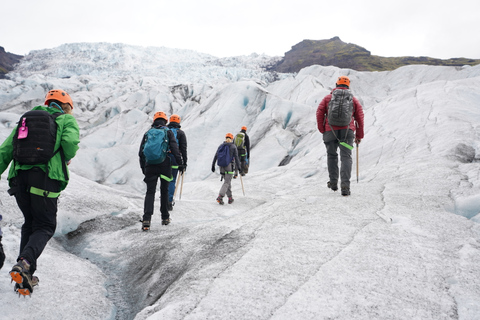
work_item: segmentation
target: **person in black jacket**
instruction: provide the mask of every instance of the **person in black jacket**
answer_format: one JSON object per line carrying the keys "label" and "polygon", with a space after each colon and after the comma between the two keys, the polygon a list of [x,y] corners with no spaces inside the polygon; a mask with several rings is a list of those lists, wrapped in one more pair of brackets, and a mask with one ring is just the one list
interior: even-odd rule
{"label": "person in black jacket", "polygon": [[[142,220],[142,230],[146,231],[150,229],[151,216],[153,215],[154,209],[154,201],[158,177],[161,181],[160,192],[160,208],[162,221],[162,225],[168,225],[170,222],[170,218],[168,210],[168,190],[169,184],[172,179],[171,161],[168,155],[163,162],[159,164],[149,164],[146,160],[145,156],[143,152],[144,146],[147,140],[147,133],[144,134],[140,147],[139,154],[140,166],[145,176],[144,181],[147,185],[147,189],[144,202],[144,212]],[[183,163],[174,134],[167,127],[167,134],[170,151],[179,165],[183,165]],[[166,128],[167,120],[168,118],[164,112],[155,112],[152,128]]]}
{"label": "person in black jacket", "polygon": [[238,152],[236,147],[233,143],[233,133],[227,133],[224,142],[219,146],[213,160],[212,165],[212,172],[215,172],[215,167],[219,154],[220,149],[223,145],[227,144],[229,148],[230,154],[232,161],[226,166],[220,166],[220,172],[223,176],[224,182],[219,192],[219,195],[216,200],[220,205],[224,205],[223,198],[227,194],[229,204],[232,204],[234,200],[231,188],[231,183],[233,175],[238,176],[238,171],[243,172],[240,166],[240,161],[238,156]]}
{"label": "person in black jacket", "polygon": [[[248,173],[249,164],[250,150],[250,142],[249,137],[246,132],[247,131],[247,127],[246,126],[242,126],[241,131],[236,135],[234,139],[234,143],[237,147],[241,165],[242,171],[242,176],[243,176],[247,173]],[[235,178],[238,176],[236,175],[233,177]]]}
{"label": "person in black jacket", "polygon": [[180,122],[181,120],[180,116],[175,114],[170,116],[168,127],[174,134],[183,160],[183,166],[181,166],[176,162],[175,158],[172,153],[168,153],[171,159],[173,180],[170,182],[169,187],[168,193],[169,199],[168,206],[168,210],[173,210],[175,189],[177,176],[179,170],[183,174],[186,169],[187,165],[187,141],[185,133],[181,128]]}

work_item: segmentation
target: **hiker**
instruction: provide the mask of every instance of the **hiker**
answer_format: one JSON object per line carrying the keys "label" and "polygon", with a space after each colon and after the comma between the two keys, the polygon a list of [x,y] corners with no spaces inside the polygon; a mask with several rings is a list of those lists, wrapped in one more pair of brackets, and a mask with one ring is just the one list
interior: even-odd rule
{"label": "hiker", "polygon": [[220,173],[224,181],[224,182],[220,190],[219,195],[216,200],[220,205],[224,205],[223,197],[227,195],[229,204],[232,204],[234,200],[232,195],[231,184],[232,177],[234,173],[238,177],[238,168],[240,168],[240,173],[243,173],[240,165],[240,161],[238,156],[238,152],[236,147],[233,143],[233,138],[234,138],[232,133],[227,133],[224,142],[219,146],[213,160],[212,165],[212,172],[215,172],[215,164],[217,163],[220,167]]}
{"label": "hiker", "polygon": [[[247,131],[247,127],[246,126],[242,126],[240,132],[236,135],[234,139],[234,143],[237,147],[241,165],[242,171],[241,175],[243,176],[247,173],[248,173],[249,162],[250,152],[250,144],[249,137],[246,132]],[[235,178],[238,176],[236,175],[233,177]]]}
{"label": "hiker", "polygon": [[179,165],[170,151],[169,156],[171,161],[172,171],[172,176],[173,178],[169,185],[168,194],[168,209],[169,211],[173,210],[174,202],[174,197],[176,185],[176,181],[179,170],[183,176],[187,166],[187,141],[185,133],[181,128],[180,124],[181,120],[180,116],[175,114],[170,116],[168,127],[174,134],[177,143],[183,160],[183,166]]}
{"label": "hiker", "polygon": [[[144,212],[142,220],[142,230],[146,231],[150,229],[151,217],[154,212],[154,202],[157,183],[160,177],[160,208],[162,225],[167,225],[171,222],[168,207],[168,190],[170,181],[172,181],[172,171],[170,158],[167,154],[169,150],[174,156],[176,161],[179,166],[183,165],[182,158],[173,132],[166,127],[168,118],[164,112],[156,112],[153,118],[153,122],[150,129],[143,136],[139,151],[140,166],[145,177],[144,180],[147,188],[144,203]],[[150,156],[149,152],[155,152],[156,150],[160,155],[160,160],[156,161]],[[163,140],[157,142],[155,135]],[[149,150],[150,142],[152,146],[153,150]],[[162,143],[165,139],[166,137],[166,142]]]}
{"label": "hiker", "polygon": [[[1,225],[0,228],[0,270],[3,267],[5,259],[5,255],[3,249],[2,243],[1,242],[2,238],[2,234]],[[2,219],[2,216],[0,213],[0,223]]]}
{"label": "hiker", "polygon": [[[24,216],[24,223],[21,230],[20,252],[16,263],[10,271],[11,278],[15,283],[15,291],[22,295],[30,295],[33,291],[33,287],[38,284],[38,279],[34,274],[37,268],[37,260],[54,233],[56,228],[57,201],[61,191],[65,189],[69,181],[69,174],[67,166],[79,148],[79,128],[76,120],[73,116],[73,103],[71,98],[65,91],[56,89],[48,92],[45,99],[45,106],[37,106],[22,116],[17,126],[0,147],[0,174],[4,172],[13,159],[8,175],[9,185],[9,194],[15,196],[17,204]],[[49,149],[51,154],[47,153]]]}
{"label": "hiker", "polygon": [[340,148],[340,155],[341,165],[340,169],[341,189],[341,193],[344,197],[350,195],[350,181],[352,166],[352,157],[353,141],[358,145],[364,137],[364,115],[362,107],[357,98],[353,97],[349,89],[350,85],[350,79],[346,76],[340,76],[336,82],[336,86],[320,103],[316,113],[318,130],[322,133],[327,152],[327,165],[330,179],[326,186],[334,191],[338,191],[338,184],[339,174],[337,149]]}

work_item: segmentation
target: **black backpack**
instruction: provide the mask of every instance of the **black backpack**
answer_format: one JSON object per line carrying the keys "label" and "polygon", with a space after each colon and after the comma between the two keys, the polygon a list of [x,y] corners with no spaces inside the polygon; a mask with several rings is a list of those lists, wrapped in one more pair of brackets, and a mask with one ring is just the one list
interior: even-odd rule
{"label": "black backpack", "polygon": [[59,112],[52,114],[43,110],[31,110],[22,115],[19,121],[16,132],[13,138],[13,156],[14,160],[21,164],[31,165],[47,163],[60,149],[55,150],[56,137],[57,133],[57,125],[54,119],[63,114]]}
{"label": "black backpack", "polygon": [[328,105],[328,110],[327,115],[328,123],[333,126],[338,126],[342,127],[344,126],[348,126],[351,122],[354,109],[353,102],[353,96],[350,90],[346,89],[337,89],[332,92],[332,97]]}

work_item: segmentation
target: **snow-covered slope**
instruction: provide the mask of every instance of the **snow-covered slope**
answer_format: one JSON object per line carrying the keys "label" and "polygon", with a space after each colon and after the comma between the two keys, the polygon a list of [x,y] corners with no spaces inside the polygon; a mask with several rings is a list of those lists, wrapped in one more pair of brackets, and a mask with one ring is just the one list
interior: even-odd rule
{"label": "snow-covered slope", "polygon": [[[459,68],[412,66],[389,72],[359,72],[315,65],[292,75],[271,74],[262,70],[273,58],[259,56],[219,59],[190,51],[103,44],[68,44],[52,50],[35,51],[18,67],[10,80],[0,80],[0,138],[8,136],[21,113],[40,103],[47,89],[61,88],[71,93],[75,104],[75,114],[81,127],[81,148],[71,165],[72,180],[60,199],[57,232],[40,259],[37,273],[41,282],[30,300],[17,299],[11,290],[7,272],[17,255],[22,218],[13,198],[1,191],[4,239],[7,261],[0,277],[0,309],[7,318],[84,319],[464,319],[480,319],[480,176],[478,167],[480,156],[480,67]],[[157,203],[151,232],[141,233],[138,221],[142,214],[144,185],[137,156],[140,140],[156,111],[179,114],[188,139],[189,161],[182,192],[172,212],[173,224],[161,227]],[[321,99],[328,93],[339,75],[349,75],[354,93],[365,107],[366,134],[354,158],[360,171],[353,171],[352,196],[345,198],[327,189],[326,157],[321,135],[316,130],[315,111]],[[210,173],[211,161],[226,132],[234,133],[246,124],[252,144],[251,171],[243,180],[245,196],[239,180],[233,182],[235,203],[221,207],[214,201],[221,184],[219,175]],[[0,190],[7,190],[4,172]]]}

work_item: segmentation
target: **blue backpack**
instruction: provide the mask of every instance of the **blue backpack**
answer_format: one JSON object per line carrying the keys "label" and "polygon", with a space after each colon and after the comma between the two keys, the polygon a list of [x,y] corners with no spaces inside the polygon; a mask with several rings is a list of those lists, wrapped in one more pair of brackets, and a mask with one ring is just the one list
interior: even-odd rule
{"label": "blue backpack", "polygon": [[218,147],[217,152],[217,165],[221,167],[226,167],[232,162],[233,158],[233,157],[230,153],[230,144],[224,143]]}
{"label": "blue backpack", "polygon": [[169,128],[170,131],[172,131],[175,137],[177,144],[179,143],[177,136],[178,132],[178,128]]}
{"label": "blue backpack", "polygon": [[143,153],[148,164],[160,164],[165,160],[169,146],[168,134],[167,133],[169,129],[167,127],[155,128],[155,127],[148,130],[146,134],[147,138],[143,149]]}

